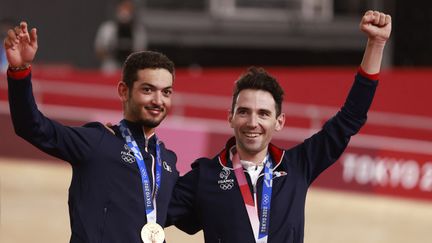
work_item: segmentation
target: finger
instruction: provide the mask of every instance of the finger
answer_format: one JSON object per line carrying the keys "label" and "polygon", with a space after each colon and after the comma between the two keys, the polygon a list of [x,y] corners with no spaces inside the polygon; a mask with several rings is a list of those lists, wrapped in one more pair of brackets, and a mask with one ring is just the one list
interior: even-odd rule
{"label": "finger", "polygon": [[370,10],[366,11],[364,15],[372,15],[374,11]]}
{"label": "finger", "polygon": [[13,47],[13,43],[11,42],[9,38],[5,38],[3,44],[5,49],[11,48]]}
{"label": "finger", "polygon": [[373,20],[372,24],[374,25],[378,25],[379,24],[380,14],[378,11],[374,11],[373,14]]}
{"label": "finger", "polygon": [[30,42],[30,38],[28,34],[27,23],[24,21],[23,21],[21,22],[20,23],[18,36],[18,40],[19,39],[24,42]]}
{"label": "finger", "polygon": [[386,19],[385,21],[386,17],[384,16],[387,16],[383,13],[380,13],[379,20],[379,26],[385,26],[385,23]]}
{"label": "finger", "polygon": [[20,28],[23,34],[24,33],[28,33],[27,23],[25,21],[21,21],[20,24]]}
{"label": "finger", "polygon": [[15,45],[17,45],[18,41],[17,39],[16,41],[16,37],[14,31],[10,29],[7,33],[9,35],[5,38],[4,43],[4,45],[6,49],[8,48],[15,49]]}
{"label": "finger", "polygon": [[29,39],[30,37],[30,44],[35,47],[39,46],[38,45],[37,40],[37,30],[36,28],[32,28],[30,34]]}
{"label": "finger", "polygon": [[19,41],[16,34],[14,30],[10,29],[9,29],[7,33],[8,35],[9,40],[13,43],[16,44],[20,43],[19,42]]}
{"label": "finger", "polygon": [[370,10],[368,10],[364,15],[361,21],[361,24],[370,24],[373,20],[374,17],[373,14],[374,11]]}
{"label": "finger", "polygon": [[14,29],[14,31],[17,37],[21,32],[22,32],[19,26],[15,26]]}
{"label": "finger", "polygon": [[385,18],[385,25],[391,24],[391,16],[390,15],[386,15]]}

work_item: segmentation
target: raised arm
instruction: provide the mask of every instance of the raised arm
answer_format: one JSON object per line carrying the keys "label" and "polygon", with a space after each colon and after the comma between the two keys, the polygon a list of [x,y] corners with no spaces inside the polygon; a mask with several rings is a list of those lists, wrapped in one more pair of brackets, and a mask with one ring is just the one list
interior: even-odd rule
{"label": "raised arm", "polygon": [[10,112],[16,134],[48,154],[75,164],[86,160],[87,156],[91,156],[91,152],[99,145],[98,141],[102,135],[103,128],[94,124],[90,127],[68,127],[46,117],[39,110],[32,92],[31,73],[31,66],[38,48],[36,29],[32,29],[29,34],[26,22],[21,22],[19,26],[9,30],[4,42],[7,57],[9,64],[9,68],[7,73],[8,83],[8,93]]}
{"label": "raised arm", "polygon": [[391,29],[391,20],[390,16],[376,11],[367,11],[360,22],[360,29],[368,36],[368,40],[363,59],[361,63],[359,73],[355,76],[355,80],[346,100],[340,111],[332,118],[325,123],[322,130],[307,139],[299,147],[299,157],[304,159],[298,160],[301,168],[305,170],[308,182],[311,183],[317,178],[320,173],[333,164],[341,155],[348,145],[350,138],[358,132],[365,123],[367,119],[367,113],[372,103],[376,88],[378,83],[377,78],[380,69],[384,47],[390,35]]}
{"label": "raised arm", "polygon": [[19,27],[18,26],[13,29],[8,29],[7,36],[4,41],[4,45],[9,66],[13,70],[26,69],[32,62],[34,58],[38,48],[37,35],[37,31],[34,27],[29,34],[26,22],[21,22]]}
{"label": "raised arm", "polygon": [[381,12],[375,11],[370,10],[365,13],[360,23],[360,29],[367,35],[368,39],[366,48],[364,54],[363,59],[360,66],[366,73],[371,74],[376,74],[380,72],[380,70],[384,48],[386,43],[390,36],[391,30],[391,16],[385,14]]}

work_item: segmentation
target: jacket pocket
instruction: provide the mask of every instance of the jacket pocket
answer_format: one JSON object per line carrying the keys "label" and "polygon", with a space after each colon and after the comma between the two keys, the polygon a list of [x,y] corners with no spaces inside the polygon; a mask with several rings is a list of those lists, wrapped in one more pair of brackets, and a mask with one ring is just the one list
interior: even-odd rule
{"label": "jacket pocket", "polygon": [[109,211],[109,203],[108,203],[102,208],[103,212],[102,221],[100,227],[100,243],[104,242],[104,238],[106,227]]}
{"label": "jacket pocket", "polygon": [[286,242],[289,243],[295,243],[295,233],[294,228],[291,228],[289,231],[289,233],[288,238]]}

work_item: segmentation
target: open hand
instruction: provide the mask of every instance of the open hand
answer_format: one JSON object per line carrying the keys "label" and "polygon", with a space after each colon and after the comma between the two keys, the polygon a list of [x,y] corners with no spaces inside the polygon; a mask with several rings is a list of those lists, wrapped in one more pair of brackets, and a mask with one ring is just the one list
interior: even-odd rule
{"label": "open hand", "polygon": [[13,29],[8,29],[7,36],[4,41],[4,45],[8,62],[11,67],[21,67],[32,62],[35,56],[38,47],[37,38],[37,31],[34,27],[29,34],[27,27],[27,23],[23,21],[20,24],[20,26],[17,26]]}

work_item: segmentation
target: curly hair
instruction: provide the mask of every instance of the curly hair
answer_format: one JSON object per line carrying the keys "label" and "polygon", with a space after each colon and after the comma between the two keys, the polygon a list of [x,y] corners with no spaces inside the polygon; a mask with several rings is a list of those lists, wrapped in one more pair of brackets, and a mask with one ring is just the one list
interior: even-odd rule
{"label": "curly hair", "polygon": [[153,51],[142,51],[140,52],[135,52],[129,55],[123,65],[122,72],[122,81],[125,82],[129,89],[133,88],[133,83],[138,79],[137,75],[139,70],[150,68],[148,69],[158,69],[160,68],[168,70],[174,78],[175,69],[174,64],[168,57],[161,53]]}

